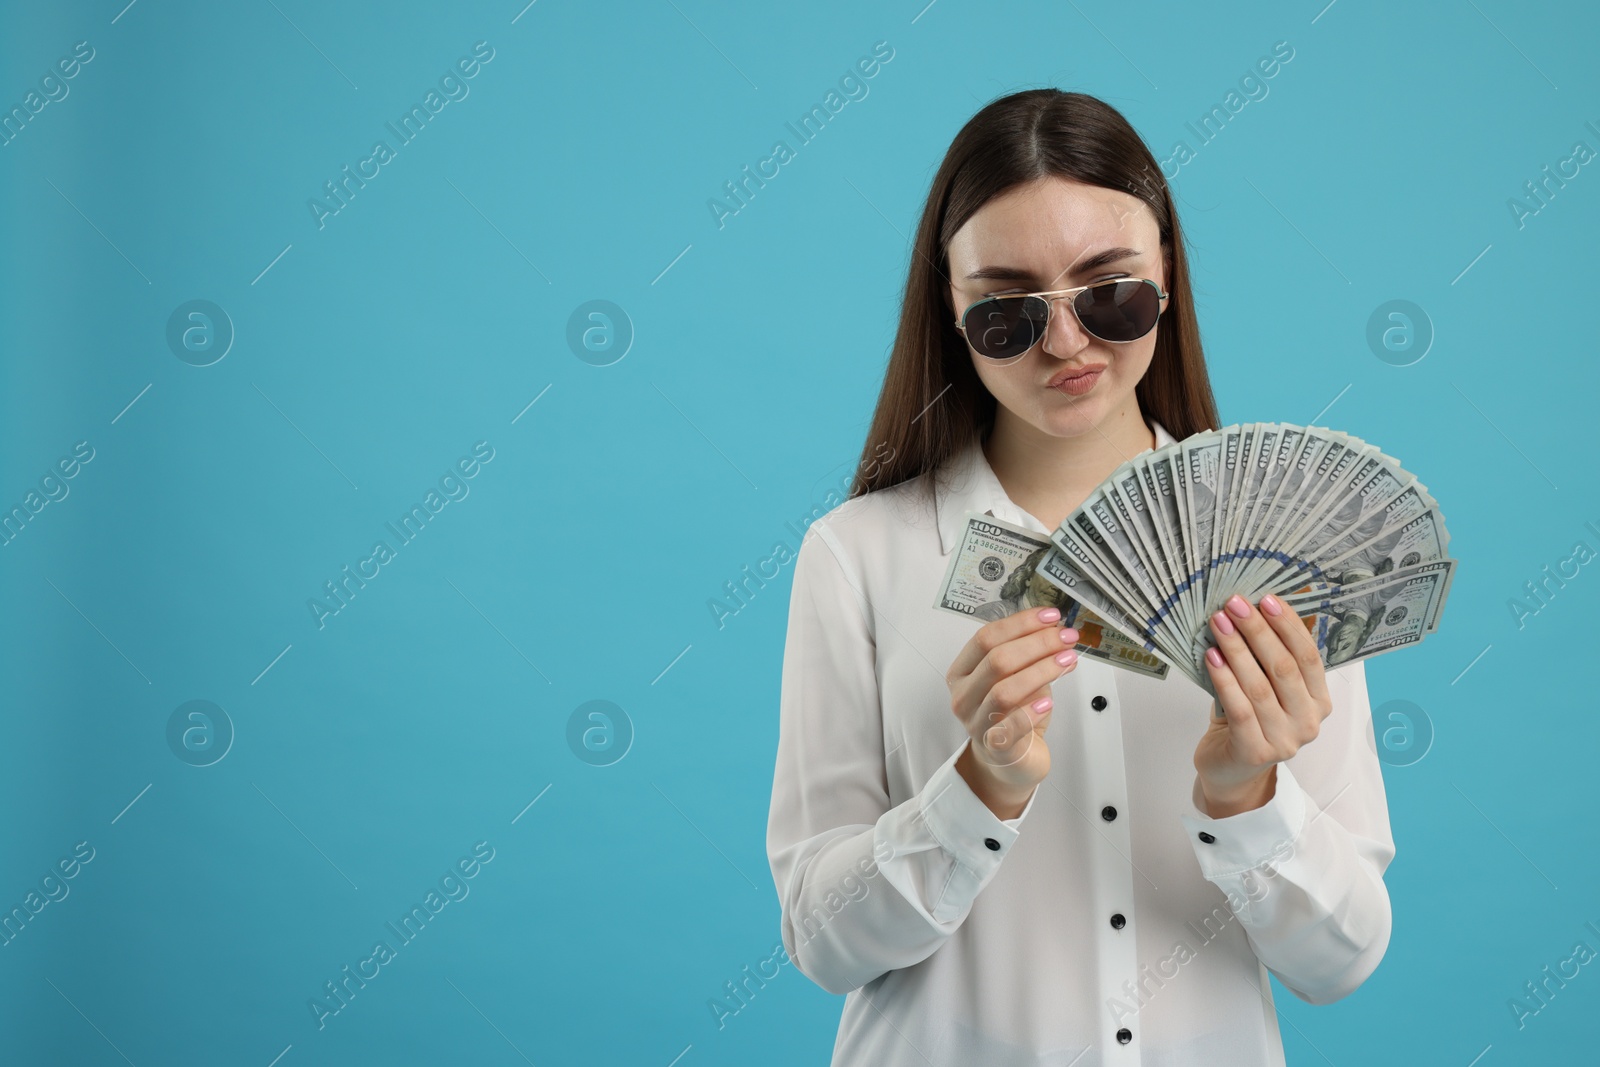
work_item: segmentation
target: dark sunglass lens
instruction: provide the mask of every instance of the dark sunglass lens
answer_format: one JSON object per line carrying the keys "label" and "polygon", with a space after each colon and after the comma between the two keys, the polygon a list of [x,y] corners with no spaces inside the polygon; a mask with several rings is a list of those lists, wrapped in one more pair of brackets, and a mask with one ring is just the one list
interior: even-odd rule
{"label": "dark sunglass lens", "polygon": [[1032,347],[1044,335],[1049,309],[1043,298],[1031,297],[991,297],[972,306],[964,320],[966,338],[975,350],[986,357],[1004,359],[1020,355]]}
{"label": "dark sunglass lens", "polygon": [[1077,296],[1075,306],[1085,328],[1102,340],[1124,342],[1138,339],[1153,329],[1160,314],[1160,298],[1155,286],[1139,280],[1123,279],[1090,287]]}

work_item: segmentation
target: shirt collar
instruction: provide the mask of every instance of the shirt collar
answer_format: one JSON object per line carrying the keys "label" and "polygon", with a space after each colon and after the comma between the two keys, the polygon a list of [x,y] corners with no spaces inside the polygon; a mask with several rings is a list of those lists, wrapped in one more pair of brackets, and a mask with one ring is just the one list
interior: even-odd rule
{"label": "shirt collar", "polygon": [[[1052,532],[1044,529],[1041,523],[1010,500],[987,461],[979,441],[975,437],[967,448],[949,459],[946,484],[937,490],[936,513],[942,553],[948,555],[959,541],[965,525],[965,516],[968,511],[985,513],[1014,525],[1046,535]],[[1161,424],[1152,419],[1147,419],[1155,435],[1157,448],[1170,444],[1175,440]]]}

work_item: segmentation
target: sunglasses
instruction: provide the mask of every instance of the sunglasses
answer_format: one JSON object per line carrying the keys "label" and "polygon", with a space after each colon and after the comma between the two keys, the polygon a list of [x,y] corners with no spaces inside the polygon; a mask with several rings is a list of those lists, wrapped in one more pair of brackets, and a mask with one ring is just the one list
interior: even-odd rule
{"label": "sunglasses", "polygon": [[1147,335],[1155,326],[1162,310],[1160,302],[1168,296],[1150,279],[1117,279],[1069,289],[988,297],[969,306],[956,325],[975,351],[992,359],[1005,359],[1023,355],[1045,336],[1054,299],[1072,295],[1071,307],[1084,331],[1106,342],[1127,343]]}

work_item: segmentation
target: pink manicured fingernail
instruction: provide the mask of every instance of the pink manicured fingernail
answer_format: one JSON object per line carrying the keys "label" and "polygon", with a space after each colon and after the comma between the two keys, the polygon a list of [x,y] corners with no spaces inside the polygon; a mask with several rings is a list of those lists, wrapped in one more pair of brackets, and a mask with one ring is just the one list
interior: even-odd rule
{"label": "pink manicured fingernail", "polygon": [[1206,655],[1207,660],[1215,667],[1222,667],[1224,663],[1223,658],[1219,651],[1216,647],[1212,647],[1207,650]]}
{"label": "pink manicured fingernail", "polygon": [[1260,603],[1263,611],[1267,614],[1273,616],[1277,616],[1281,614],[1283,609],[1280,601],[1270,594],[1263,596]]}
{"label": "pink manicured fingernail", "polygon": [[1226,603],[1227,610],[1238,618],[1242,619],[1248,617],[1251,609],[1249,603],[1236,593]]}
{"label": "pink manicured fingernail", "polygon": [[1049,607],[1041,610],[1038,614],[1038,619],[1043,622],[1051,622],[1057,620],[1060,616],[1060,610],[1054,607]]}
{"label": "pink manicured fingernail", "polygon": [[1046,697],[1034,703],[1031,707],[1036,714],[1041,714],[1048,710],[1052,704],[1052,698]]}
{"label": "pink manicured fingernail", "polygon": [[1077,658],[1077,653],[1075,649],[1069,649],[1057,654],[1054,658],[1056,662],[1063,667],[1071,665]]}
{"label": "pink manicured fingernail", "polygon": [[1075,629],[1071,627],[1066,627],[1059,631],[1061,640],[1065,643],[1070,645],[1076,643],[1080,636],[1079,632]]}
{"label": "pink manicured fingernail", "polygon": [[1233,634],[1235,629],[1231,621],[1224,612],[1218,611],[1212,617],[1217,629],[1224,634]]}

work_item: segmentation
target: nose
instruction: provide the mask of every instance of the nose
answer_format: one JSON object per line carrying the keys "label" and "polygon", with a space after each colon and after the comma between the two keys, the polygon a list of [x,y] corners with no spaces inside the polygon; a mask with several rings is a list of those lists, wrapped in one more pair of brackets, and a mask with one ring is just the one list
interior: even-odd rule
{"label": "nose", "polygon": [[1065,358],[1076,354],[1088,345],[1093,338],[1083,329],[1072,307],[1073,296],[1045,297],[1049,301],[1050,311],[1045,337],[1041,345],[1046,352],[1054,356]]}

